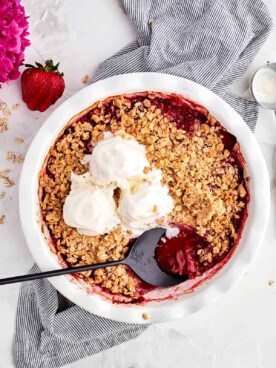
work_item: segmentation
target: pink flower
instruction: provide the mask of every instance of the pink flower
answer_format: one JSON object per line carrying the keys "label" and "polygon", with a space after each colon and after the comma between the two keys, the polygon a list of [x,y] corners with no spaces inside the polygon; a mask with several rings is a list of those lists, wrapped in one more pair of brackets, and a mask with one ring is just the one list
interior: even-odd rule
{"label": "pink flower", "polygon": [[27,18],[25,14],[24,7],[20,4],[20,0],[0,0],[0,87],[1,89],[1,84],[16,79],[20,76],[19,67],[23,63],[24,57],[24,51],[27,46],[30,45],[30,41],[26,37],[29,35]]}

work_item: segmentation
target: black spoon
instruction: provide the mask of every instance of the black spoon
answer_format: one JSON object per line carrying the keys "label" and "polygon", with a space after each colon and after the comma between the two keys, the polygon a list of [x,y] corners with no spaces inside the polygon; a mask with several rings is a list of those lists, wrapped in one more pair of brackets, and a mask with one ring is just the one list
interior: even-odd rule
{"label": "black spoon", "polygon": [[140,278],[151,285],[163,287],[176,285],[186,280],[186,276],[179,277],[170,275],[162,271],[159,267],[155,259],[155,249],[160,239],[165,233],[165,228],[155,228],[144,232],[135,242],[126,258],[122,260],[96,264],[90,265],[67,268],[26,275],[0,279],[0,285],[8,284],[56,276],[81,272],[111,266],[122,264],[128,265]]}

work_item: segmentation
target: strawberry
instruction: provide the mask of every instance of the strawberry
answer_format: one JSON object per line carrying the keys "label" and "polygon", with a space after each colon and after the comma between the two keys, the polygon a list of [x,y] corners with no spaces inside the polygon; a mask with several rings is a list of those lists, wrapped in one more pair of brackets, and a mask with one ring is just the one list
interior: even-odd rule
{"label": "strawberry", "polygon": [[53,104],[61,97],[64,91],[65,87],[65,83],[63,78],[63,74],[58,71],[59,62],[57,65],[54,65],[52,60],[47,60],[44,67],[41,63],[36,63],[35,62],[36,66],[26,64],[27,69],[23,73],[21,79],[22,99],[27,105],[30,110],[38,110],[42,112],[49,108]]}

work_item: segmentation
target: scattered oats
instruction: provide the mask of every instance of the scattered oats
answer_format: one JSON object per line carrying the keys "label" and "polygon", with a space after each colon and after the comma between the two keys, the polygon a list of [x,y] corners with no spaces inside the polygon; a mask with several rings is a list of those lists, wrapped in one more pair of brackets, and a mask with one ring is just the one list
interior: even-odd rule
{"label": "scattered oats", "polygon": [[152,18],[148,20],[148,25],[151,25],[154,21],[154,19]]}
{"label": "scattered oats", "polygon": [[18,137],[16,137],[15,140],[17,143],[23,143],[24,142],[24,138]]}
{"label": "scattered oats", "polygon": [[145,311],[142,315],[142,318],[145,320],[149,320],[151,317],[150,313],[146,312]]}
{"label": "scattered oats", "polygon": [[2,109],[2,112],[4,116],[10,116],[11,114],[11,110],[7,107],[6,107]]}
{"label": "scattered oats", "polygon": [[6,193],[4,192],[0,192],[0,199],[3,199],[4,198]]}
{"label": "scattered oats", "polygon": [[14,112],[15,111],[19,109],[20,108],[20,104],[18,103],[16,103],[12,105],[11,108]]}
{"label": "scattered oats", "polygon": [[85,84],[89,84],[91,80],[91,77],[88,75],[84,75],[82,79],[82,82]]}
{"label": "scattered oats", "polygon": [[9,151],[8,151],[6,156],[8,161],[11,161],[13,163],[23,163],[24,161],[24,156],[23,156],[20,154],[21,155],[17,155]]}
{"label": "scattered oats", "polygon": [[18,155],[17,158],[17,163],[23,163],[25,158],[23,155]]}
{"label": "scattered oats", "polygon": [[269,280],[268,283],[269,286],[273,285],[275,281],[273,280]]}
{"label": "scattered oats", "polygon": [[6,156],[7,160],[8,160],[14,163],[18,160],[16,160],[16,156],[15,154],[11,152],[7,152]]}
{"label": "scattered oats", "polygon": [[0,215],[0,224],[4,224],[6,218],[5,215]]}
{"label": "scattered oats", "polygon": [[8,169],[4,169],[3,171],[0,171],[0,178],[4,176],[7,176],[10,172],[12,170]]}
{"label": "scattered oats", "polygon": [[10,187],[14,185],[14,181],[13,180],[9,178],[5,178],[4,180],[4,184],[6,187]]}
{"label": "scattered oats", "polygon": [[7,122],[8,124],[8,119],[6,118],[0,118],[0,133],[4,133],[3,132],[8,130],[8,126]]}
{"label": "scattered oats", "polygon": [[2,110],[6,108],[7,106],[7,105],[4,101],[0,100],[0,110]]}
{"label": "scattered oats", "polygon": [[14,185],[14,181],[13,180],[9,178],[8,174],[10,173],[10,169],[6,169],[2,171],[0,171],[0,179],[2,179],[4,183],[5,186],[8,187],[12,187],[10,186]]}

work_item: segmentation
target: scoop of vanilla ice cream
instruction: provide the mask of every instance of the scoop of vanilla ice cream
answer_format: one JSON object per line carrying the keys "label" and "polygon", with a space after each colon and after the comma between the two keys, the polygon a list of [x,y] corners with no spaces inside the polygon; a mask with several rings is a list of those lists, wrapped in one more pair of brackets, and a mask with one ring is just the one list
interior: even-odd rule
{"label": "scoop of vanilla ice cream", "polygon": [[174,204],[172,199],[168,192],[168,187],[162,186],[161,182],[156,178],[162,174],[156,176],[158,170],[156,170],[155,174],[152,175],[152,181],[145,181],[136,185],[138,183],[132,182],[128,190],[123,190],[121,194],[118,210],[119,215],[121,216],[122,224],[121,226],[127,230],[129,230],[136,236],[138,236],[147,230],[157,225],[157,220],[161,218],[165,218],[173,209]]}
{"label": "scoop of vanilla ice cream", "polygon": [[138,143],[136,140],[128,138],[124,139],[120,136],[114,136],[110,134],[105,135],[104,139],[98,142],[92,153],[89,165],[90,171],[96,182],[102,185],[113,183],[120,187],[125,187],[127,179],[136,176],[142,175],[144,168],[149,166],[149,163],[146,157],[146,153],[145,146]]}
{"label": "scoop of vanilla ice cream", "polygon": [[[72,173],[71,178],[71,190],[65,201],[63,209],[64,220],[66,224],[77,229],[80,234],[95,236],[109,232],[118,226],[132,232],[134,236],[138,236],[147,230],[158,225],[157,220],[163,218],[167,221],[167,216],[173,209],[173,200],[169,194],[168,188],[162,185],[162,172],[156,168],[150,169],[146,175],[143,168],[151,166],[146,157],[145,147],[129,136],[124,138],[107,133],[103,140],[97,143],[91,155],[85,156],[82,163],[89,163],[89,172],[79,175]],[[118,209],[113,197],[115,187],[121,188],[121,192]]]}
{"label": "scoop of vanilla ice cream", "polygon": [[116,208],[116,204],[113,197],[113,189],[109,188],[100,188],[91,184],[89,175],[85,174],[81,176],[73,175],[72,180],[71,190],[65,201],[63,208],[63,216],[66,224],[71,227],[75,227],[79,234],[88,235],[100,235],[109,232],[115,228],[120,224],[120,219],[118,216]]}

